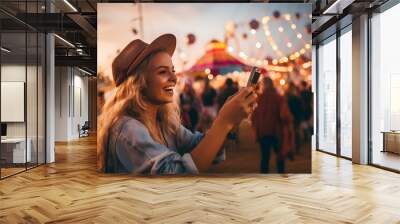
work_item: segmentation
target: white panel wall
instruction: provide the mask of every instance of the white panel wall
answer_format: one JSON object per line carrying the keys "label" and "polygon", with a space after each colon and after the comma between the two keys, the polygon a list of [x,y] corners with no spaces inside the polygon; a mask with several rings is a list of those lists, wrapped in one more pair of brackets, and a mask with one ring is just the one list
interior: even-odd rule
{"label": "white panel wall", "polygon": [[[36,67],[31,66],[25,67],[25,65],[11,64],[6,64],[1,66],[1,81],[8,82],[25,82],[26,68],[29,75],[34,71],[36,74]],[[7,122],[7,137],[25,137],[25,122]],[[32,102],[34,97],[36,99],[36,89],[29,88],[27,94],[27,98],[28,96],[27,102]],[[34,119],[32,114],[27,113],[29,122]],[[2,110],[6,110],[6,108],[2,108]],[[32,83],[35,85],[37,83]],[[30,127],[32,126],[28,126],[28,128]],[[36,116],[36,114],[33,115]]]}
{"label": "white panel wall", "polygon": [[24,122],[24,103],[25,95],[24,97],[25,89],[25,82],[6,82],[2,81],[1,84],[1,122]]}
{"label": "white panel wall", "polygon": [[[88,78],[83,76],[81,72],[75,68],[67,67],[56,67],[56,89],[55,100],[56,132],[55,141],[67,141],[79,138],[78,128],[78,124],[82,126],[86,120],[88,122]],[[80,112],[79,106],[82,108]]]}

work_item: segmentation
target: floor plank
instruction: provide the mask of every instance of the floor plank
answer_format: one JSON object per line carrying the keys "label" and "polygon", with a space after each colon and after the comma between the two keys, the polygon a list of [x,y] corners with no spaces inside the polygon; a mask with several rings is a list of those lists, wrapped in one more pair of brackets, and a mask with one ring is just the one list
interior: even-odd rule
{"label": "floor plank", "polygon": [[66,144],[56,144],[56,163],[42,166],[0,181],[0,223],[180,223],[400,223],[400,175],[369,166],[356,165],[347,160],[341,159],[319,152],[312,152],[312,174],[268,175],[230,175],[226,176],[208,175],[197,177],[134,177],[127,175],[111,175],[97,173],[95,168],[96,142],[94,136]]}

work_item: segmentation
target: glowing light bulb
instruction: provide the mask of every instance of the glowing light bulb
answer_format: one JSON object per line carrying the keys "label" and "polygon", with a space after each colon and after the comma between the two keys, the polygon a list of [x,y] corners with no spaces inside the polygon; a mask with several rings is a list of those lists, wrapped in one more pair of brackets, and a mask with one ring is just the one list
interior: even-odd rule
{"label": "glowing light bulb", "polygon": [[292,47],[292,43],[290,42],[288,42],[287,45],[288,48],[291,48]]}
{"label": "glowing light bulb", "polygon": [[302,38],[302,34],[300,33],[298,33],[297,36],[298,39],[301,39]]}
{"label": "glowing light bulb", "polygon": [[266,17],[263,17],[262,22],[263,24],[267,24],[270,18],[268,16],[264,16]]}
{"label": "glowing light bulb", "polygon": [[280,79],[279,83],[281,84],[279,85],[283,85],[281,86],[285,85],[286,81],[284,79]]}
{"label": "glowing light bulb", "polygon": [[278,27],[279,32],[283,32],[284,30],[284,28],[280,26],[279,29]]}
{"label": "glowing light bulb", "polygon": [[293,30],[297,28],[295,24],[292,24],[291,27]]}
{"label": "glowing light bulb", "polygon": [[253,35],[256,34],[256,30],[255,29],[251,29],[250,31]]}
{"label": "glowing light bulb", "polygon": [[276,59],[274,59],[273,62],[274,65],[278,64],[278,60]]}
{"label": "glowing light bulb", "polygon": [[261,46],[262,46],[260,42],[257,42],[256,44],[256,48],[261,48]]}
{"label": "glowing light bulb", "polygon": [[210,74],[211,70],[208,68],[206,68],[205,71],[206,74]]}

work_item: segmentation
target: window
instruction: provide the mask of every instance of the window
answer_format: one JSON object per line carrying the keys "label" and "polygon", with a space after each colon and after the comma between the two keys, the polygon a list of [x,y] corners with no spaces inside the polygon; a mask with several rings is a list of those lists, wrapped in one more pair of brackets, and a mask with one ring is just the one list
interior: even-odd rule
{"label": "window", "polygon": [[[0,178],[4,178],[11,175],[18,173],[45,163],[45,62],[46,55],[45,50],[45,35],[39,31],[1,12],[0,17],[9,22],[1,24],[0,34],[1,56],[0,60],[1,74],[0,78],[1,84],[0,88],[2,101],[0,106],[1,114],[2,138],[0,148]],[[39,6],[44,4],[44,1],[24,2],[9,2],[0,3],[2,7],[4,4],[17,5],[21,12],[36,13],[43,9]],[[2,99],[5,95],[8,101]]]}
{"label": "window", "polygon": [[352,38],[351,25],[340,37],[340,154],[345,157],[352,158]]}
{"label": "window", "polygon": [[318,124],[318,149],[324,151],[332,153],[336,153],[336,91],[336,54],[336,36],[333,36],[319,46],[318,51]]}
{"label": "window", "polygon": [[371,70],[371,109],[370,113],[372,125],[371,126],[372,153],[371,155],[373,164],[397,170],[400,170],[400,102],[398,97],[400,96],[400,68],[398,65],[398,55],[400,51],[400,44],[398,41],[400,38],[400,33],[393,27],[398,27],[398,21],[400,21],[400,5],[397,5],[379,14],[374,15],[371,20],[371,42]]}

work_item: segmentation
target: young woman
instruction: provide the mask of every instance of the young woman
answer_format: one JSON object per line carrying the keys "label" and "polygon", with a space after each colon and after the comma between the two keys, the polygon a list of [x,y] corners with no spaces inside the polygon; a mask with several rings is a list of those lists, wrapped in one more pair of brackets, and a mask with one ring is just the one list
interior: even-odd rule
{"label": "young woman", "polygon": [[198,132],[193,133],[184,128],[180,122],[179,109],[173,100],[174,90],[177,80],[171,58],[176,47],[176,37],[171,34],[164,34],[149,44],[137,39],[128,44],[114,60],[112,65],[114,81],[117,87],[115,93],[105,104],[99,119],[98,144],[98,169],[107,172],[128,172],[136,174],[194,174],[207,171],[218,153],[229,131],[255,109],[257,96],[252,87],[243,88],[222,107],[212,126],[205,135]]}

